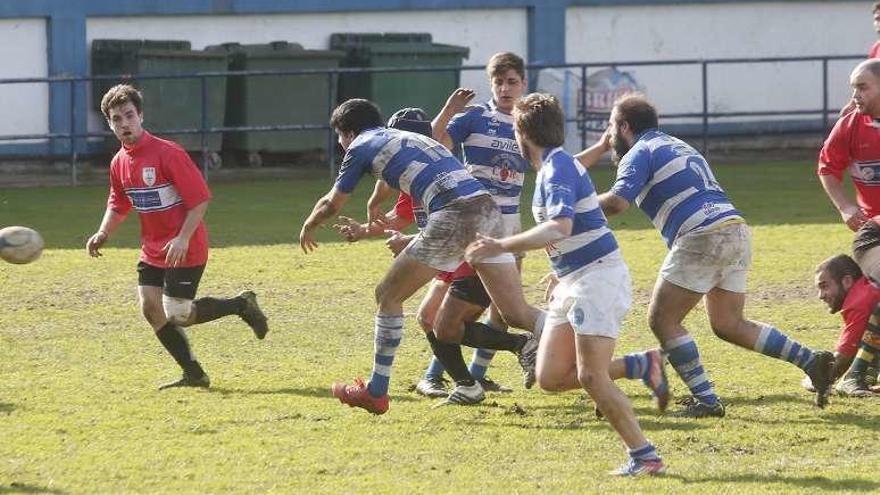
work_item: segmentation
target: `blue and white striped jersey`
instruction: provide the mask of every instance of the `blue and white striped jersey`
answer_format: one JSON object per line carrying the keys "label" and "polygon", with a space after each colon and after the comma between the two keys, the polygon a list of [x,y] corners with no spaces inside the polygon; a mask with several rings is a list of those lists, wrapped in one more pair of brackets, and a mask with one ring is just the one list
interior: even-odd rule
{"label": "blue and white striped jersey", "polygon": [[502,214],[518,214],[520,199],[524,178],[529,163],[521,155],[515,138],[513,126],[513,117],[498,110],[492,100],[481,105],[475,106],[453,118],[447,126],[447,132],[454,141],[462,144],[464,161],[467,170],[488,189],[501,210]]}
{"label": "blue and white striped jersey", "polygon": [[369,172],[385,181],[392,187],[408,194],[425,206],[428,213],[439,210],[458,199],[488,194],[484,187],[465,170],[463,166],[443,145],[421,134],[394,129],[377,127],[365,130],[353,140],[346,153],[335,186],[342,193],[351,193],[362,176]]}
{"label": "blue and white striped jersey", "polygon": [[743,220],[740,212],[736,210],[715,178],[706,160],[693,148],[685,142],[652,128],[641,134],[632,148],[620,161],[617,178],[611,192],[638,206],[649,217],[670,248],[677,237],[690,232],[700,231],[723,222],[736,219]]}
{"label": "blue and white striped jersey", "polygon": [[572,218],[573,224],[571,235],[567,238],[548,245],[546,249],[553,269],[558,277],[563,277],[601,258],[618,251],[618,244],[599,205],[598,198],[587,170],[562,148],[558,147],[544,152],[544,162],[537,175],[532,208],[536,222],[540,223],[556,218],[565,217]]}

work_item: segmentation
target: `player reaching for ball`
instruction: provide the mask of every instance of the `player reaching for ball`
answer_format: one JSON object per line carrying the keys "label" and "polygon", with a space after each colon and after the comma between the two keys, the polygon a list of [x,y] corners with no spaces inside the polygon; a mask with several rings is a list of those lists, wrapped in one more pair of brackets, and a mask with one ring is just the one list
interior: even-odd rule
{"label": "player reaching for ball", "polygon": [[240,316],[261,340],[268,332],[267,319],[259,307],[254,292],[245,291],[232,298],[205,297],[194,300],[208,257],[208,235],[203,220],[211,195],[202,175],[185,151],[175,143],[158,138],[143,129],[142,95],[136,88],[125,84],[112,87],[102,98],[101,109],[111,129],[122,144],[110,164],[110,191],[106,210],[97,232],[88,239],[86,248],[90,256],[99,258],[101,248],[133,208],[139,213],[141,227],[142,252],[137,266],[139,299],[142,312],[161,343],[183,370],[183,378],[158,387],[162,389],[173,387],[209,387],[210,381],[191,349],[183,327],[214,320],[232,314]]}

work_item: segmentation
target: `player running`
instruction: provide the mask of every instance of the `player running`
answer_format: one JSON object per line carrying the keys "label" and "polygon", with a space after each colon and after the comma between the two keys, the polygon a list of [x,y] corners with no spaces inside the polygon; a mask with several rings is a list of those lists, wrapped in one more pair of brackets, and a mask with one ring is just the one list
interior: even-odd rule
{"label": "player running", "polygon": [[214,320],[227,315],[238,315],[250,326],[260,340],[268,333],[267,319],[260,309],[253,291],[244,291],[235,297],[226,299],[205,297],[194,300],[208,257],[208,235],[203,220],[211,195],[202,175],[185,151],[175,143],[158,138],[143,129],[142,94],[130,85],[116,85],[102,97],[101,109],[111,129],[122,144],[110,164],[110,191],[106,210],[97,232],[88,239],[86,247],[89,256],[101,257],[101,248],[134,207],[140,217],[142,250],[138,266],[138,293],[142,313],[155,332],[160,342],[183,370],[183,378],[161,386],[159,390],[174,387],[209,387],[210,380],[193,353],[183,327]]}
{"label": "player running", "polygon": [[[379,208],[383,198],[395,189],[407,193],[427,210],[427,222],[423,230],[394,260],[386,275],[376,288],[375,357],[373,372],[369,384],[357,379],[353,385],[335,384],[332,393],[344,403],[381,415],[388,410],[388,387],[393,360],[403,334],[403,302],[441,271],[452,271],[462,262],[465,248],[475,237],[477,232],[498,233],[501,227],[500,212],[488,193],[443,146],[431,139],[415,133],[384,128],[377,106],[367,100],[353,99],[338,106],[331,118],[331,125],[339,136],[339,143],[346,151],[339,177],[330,192],[318,201],[303,225],[300,234],[300,246],[307,253],[317,248],[313,233],[317,227],[336,214],[347,201],[356,184],[365,173],[371,172],[381,179],[370,202],[369,223],[380,221],[384,215]],[[532,330],[537,319],[533,308],[519,302],[524,301],[513,256],[505,255],[482,261],[476,269],[508,322],[516,326]],[[524,336],[493,331],[483,326],[465,326],[449,340],[441,340],[432,333],[427,334],[435,355],[443,356],[454,346],[460,355],[457,342],[478,347],[487,340],[498,341],[503,339],[513,346],[524,362],[532,361],[537,343]]]}
{"label": "player running", "polygon": [[516,135],[521,151],[537,172],[535,192],[532,207],[537,225],[525,232],[501,238],[482,236],[468,247],[467,258],[472,263],[503,254],[546,248],[552,268],[560,281],[553,291],[546,326],[538,348],[537,381],[542,390],[561,391],[582,388],[593,398],[600,410],[628,447],[629,461],[611,474],[626,475],[662,474],[666,469],[655,448],[643,435],[628,399],[615,385],[608,372],[621,324],[631,304],[631,284],[628,269],[621,256],[615,236],[608,227],[588,172],[561,148],[564,141],[564,116],[558,100],[551,95],[531,94],[516,103],[514,113]]}
{"label": "player running", "polygon": [[612,110],[609,129],[599,143],[576,156],[587,167],[594,165],[605,151],[612,149],[618,169],[616,182],[611,190],[599,195],[599,203],[606,215],[616,215],[626,210],[633,201],[650,219],[670,248],[655,285],[649,308],[649,324],[675,370],[693,393],[680,415],[691,417],[724,417],[725,410],[701,362],[696,343],[682,324],[685,317],[704,296],[711,328],[716,335],[728,342],[798,366],[810,377],[817,390],[816,405],[825,407],[831,379],[832,354],[824,351],[815,352],[793,340],[771,325],[746,319],[743,315],[747,273],[751,260],[751,240],[749,230],[740,212],[736,210],[715,178],[706,160],[688,144],[658,130],[658,113],[643,95],[631,94],[616,100]]}

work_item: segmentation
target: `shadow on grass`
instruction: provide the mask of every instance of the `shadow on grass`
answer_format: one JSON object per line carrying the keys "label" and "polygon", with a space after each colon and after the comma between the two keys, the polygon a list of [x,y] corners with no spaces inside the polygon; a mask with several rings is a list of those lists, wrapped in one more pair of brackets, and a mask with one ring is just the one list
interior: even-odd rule
{"label": "shadow on grass", "polygon": [[0,402],[0,414],[9,414],[16,409],[16,408],[15,404],[10,403]]}
{"label": "shadow on grass", "polygon": [[13,482],[8,485],[4,484],[0,485],[0,494],[12,493],[23,494],[65,494],[65,491],[61,490],[23,483]]}
{"label": "shadow on grass", "polygon": [[710,483],[755,483],[764,486],[771,484],[782,484],[831,492],[835,491],[850,492],[874,492],[880,488],[880,482],[866,479],[834,479],[821,476],[797,476],[754,474],[740,474],[697,477],[693,478],[674,474],[670,474],[665,477],[679,480],[685,484]]}
{"label": "shadow on grass", "polygon": [[[293,395],[305,397],[328,398],[334,398],[329,387],[307,387],[299,388],[289,387],[273,389],[245,389],[214,387],[208,390],[212,393],[217,393],[223,396],[243,396],[266,395]],[[405,395],[391,395],[391,402],[412,402],[416,400]]]}

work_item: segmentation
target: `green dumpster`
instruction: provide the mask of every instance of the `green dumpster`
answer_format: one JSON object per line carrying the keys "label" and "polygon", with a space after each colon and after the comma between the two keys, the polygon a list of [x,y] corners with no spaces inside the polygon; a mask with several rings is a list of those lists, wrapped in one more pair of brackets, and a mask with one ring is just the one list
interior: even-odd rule
{"label": "green dumpster", "polygon": [[[228,83],[225,123],[226,127],[288,125],[327,125],[333,105],[330,73],[230,76]],[[338,51],[306,50],[300,44],[277,40],[268,44],[243,45],[235,43],[206,47],[208,52],[229,53],[229,71],[266,71],[319,69],[336,69],[344,54]],[[295,131],[231,131],[224,134],[223,141],[224,156],[241,163],[245,158],[251,166],[259,166],[267,159],[289,159],[290,155],[314,152],[323,153],[330,138],[330,130],[299,130]]]}
{"label": "green dumpster", "polygon": [[[191,50],[189,42],[170,40],[93,40],[92,49],[92,75],[124,74],[131,75],[132,82],[144,93],[144,127],[175,141],[188,151],[202,151],[201,134],[170,134],[161,131],[173,129],[197,129],[202,127],[202,91],[200,78],[156,79],[138,79],[138,75],[161,74],[172,74],[227,71],[227,59],[225,54]],[[226,100],[226,77],[205,77],[206,103],[206,127],[218,127],[223,125]],[[96,80],[93,84],[93,100],[96,108],[100,113],[100,101],[106,90],[121,81],[109,80]],[[205,135],[207,151],[220,152],[222,137],[219,132]]]}
{"label": "green dumpster", "polygon": [[[346,56],[341,65],[345,67],[460,67],[463,59],[468,57],[470,50],[466,47],[433,43],[430,33],[337,33],[331,35],[331,49],[346,51]],[[451,92],[459,86],[460,70],[414,72],[410,71],[345,74],[340,77],[339,100],[343,101],[350,98],[366,98],[375,102],[386,116],[403,107],[421,107],[433,116],[441,109]]]}

